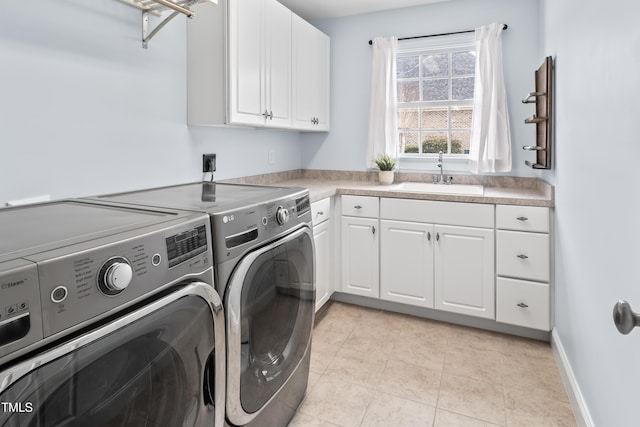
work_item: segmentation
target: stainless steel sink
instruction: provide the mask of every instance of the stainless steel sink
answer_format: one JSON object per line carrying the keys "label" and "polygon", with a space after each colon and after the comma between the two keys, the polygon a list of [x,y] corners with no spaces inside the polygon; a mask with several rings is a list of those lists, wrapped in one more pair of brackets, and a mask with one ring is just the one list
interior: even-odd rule
{"label": "stainless steel sink", "polygon": [[421,193],[446,194],[459,195],[475,195],[482,196],[484,193],[484,187],[480,185],[450,184],[438,184],[418,182],[403,182],[389,187],[390,191],[412,192]]}

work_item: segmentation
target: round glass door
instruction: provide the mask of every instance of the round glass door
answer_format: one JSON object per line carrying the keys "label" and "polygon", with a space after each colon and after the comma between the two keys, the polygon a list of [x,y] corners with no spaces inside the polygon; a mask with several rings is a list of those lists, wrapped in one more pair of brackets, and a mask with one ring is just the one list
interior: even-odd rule
{"label": "round glass door", "polygon": [[260,254],[251,265],[243,281],[240,303],[240,344],[241,348],[240,377],[240,398],[243,409],[248,413],[256,412],[271,398],[286,381],[302,359],[310,341],[314,312],[315,289],[314,278],[313,244],[309,233],[304,233],[290,240],[285,240],[271,249]]}
{"label": "round glass door", "polygon": [[68,426],[86,427],[171,425],[180,426],[213,425],[214,413],[206,404],[208,398],[203,387],[203,379],[207,374],[207,361],[214,348],[213,318],[209,304],[198,296],[185,296],[101,338],[34,369],[0,394],[0,400],[4,405],[0,413],[0,427],[39,427]]}

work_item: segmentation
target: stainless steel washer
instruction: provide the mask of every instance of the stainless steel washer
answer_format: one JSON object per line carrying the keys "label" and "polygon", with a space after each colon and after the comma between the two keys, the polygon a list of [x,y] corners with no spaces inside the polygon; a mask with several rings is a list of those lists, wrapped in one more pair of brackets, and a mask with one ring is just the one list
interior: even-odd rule
{"label": "stainless steel washer", "polygon": [[314,251],[308,190],[299,188],[283,188],[247,185],[210,183],[205,182],[99,197],[104,201],[145,206],[168,207],[209,213],[213,235],[216,287],[224,301],[227,339],[227,373],[226,420],[229,425],[284,426],[290,421],[304,396],[308,379],[311,337],[314,316],[315,280]]}
{"label": "stainless steel washer", "polygon": [[221,301],[213,286],[213,261],[208,216],[165,209],[118,207],[79,201],[63,201],[52,203],[0,210],[0,313],[0,426],[130,426],[151,425],[194,426],[222,426],[224,422],[225,359],[224,320]]}

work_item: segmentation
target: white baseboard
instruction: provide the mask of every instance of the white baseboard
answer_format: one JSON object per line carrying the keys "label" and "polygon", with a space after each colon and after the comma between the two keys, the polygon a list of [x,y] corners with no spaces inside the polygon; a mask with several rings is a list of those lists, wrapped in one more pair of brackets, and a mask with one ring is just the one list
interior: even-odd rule
{"label": "white baseboard", "polygon": [[561,376],[575,415],[578,426],[583,427],[594,427],[594,424],[585,401],[568,360],[557,331],[553,329],[551,335],[551,343],[555,358],[559,368]]}

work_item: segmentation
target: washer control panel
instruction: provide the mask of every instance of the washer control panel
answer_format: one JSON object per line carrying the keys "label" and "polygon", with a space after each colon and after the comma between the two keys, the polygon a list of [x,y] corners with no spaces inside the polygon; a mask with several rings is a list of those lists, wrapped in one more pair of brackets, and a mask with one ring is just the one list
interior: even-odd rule
{"label": "washer control panel", "polygon": [[311,223],[310,205],[308,191],[302,190],[294,192],[290,196],[268,202],[213,215],[211,219],[214,235],[218,236],[214,243],[213,253],[217,263],[223,263],[230,259],[240,256],[251,247],[271,240],[304,223]]}
{"label": "washer control panel", "polygon": [[213,267],[212,245],[209,229],[209,217],[205,214],[194,214],[191,220],[178,220],[152,226],[148,229],[125,233],[117,238],[109,237],[36,255],[28,258],[38,265],[39,276],[43,334],[45,338],[76,325],[83,325],[99,316],[106,315],[138,301],[186,277],[199,274]]}

